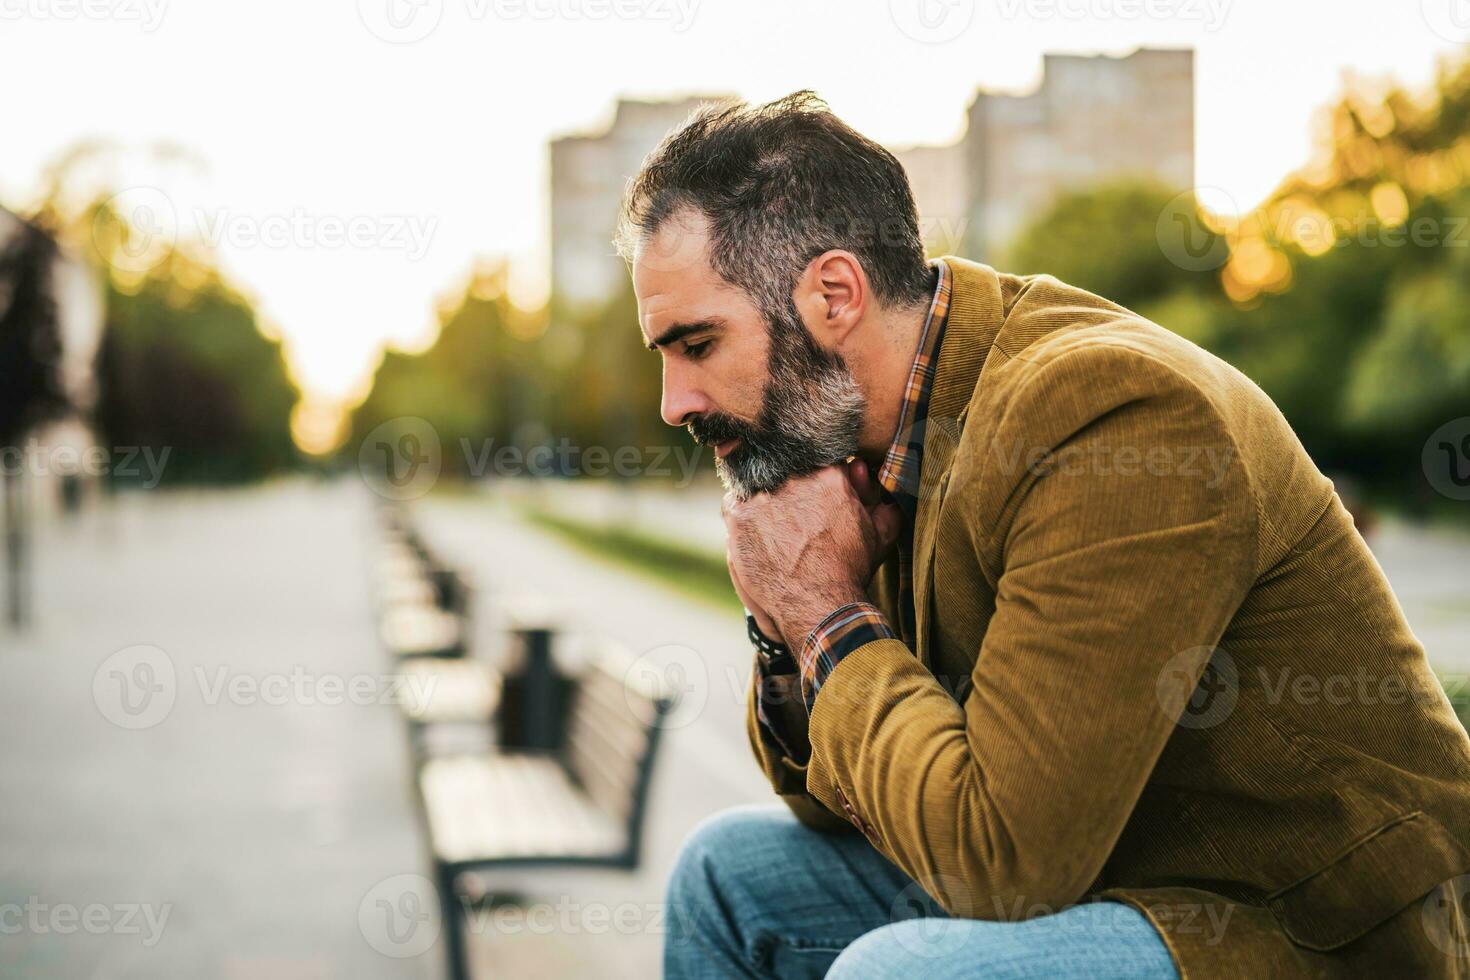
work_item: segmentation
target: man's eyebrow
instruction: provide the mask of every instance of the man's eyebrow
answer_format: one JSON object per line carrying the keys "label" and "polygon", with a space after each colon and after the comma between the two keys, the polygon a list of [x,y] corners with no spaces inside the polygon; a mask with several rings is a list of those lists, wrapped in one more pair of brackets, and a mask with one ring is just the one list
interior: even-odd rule
{"label": "man's eyebrow", "polygon": [[725,324],[721,318],[711,318],[694,322],[675,324],[667,329],[652,341],[646,344],[648,350],[655,351],[660,347],[666,346],[692,333],[709,330],[717,330],[722,328]]}

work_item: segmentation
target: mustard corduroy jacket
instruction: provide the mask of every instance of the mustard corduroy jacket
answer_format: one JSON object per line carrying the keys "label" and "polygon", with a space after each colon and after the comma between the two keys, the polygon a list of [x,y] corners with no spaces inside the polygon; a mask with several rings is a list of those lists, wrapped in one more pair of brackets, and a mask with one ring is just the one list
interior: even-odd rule
{"label": "mustard corduroy jacket", "polygon": [[[1470,976],[1470,744],[1375,560],[1333,490],[1268,397],[1241,373],[1193,344],[1109,301],[1044,276],[1013,277],[962,259],[945,258],[954,275],[952,301],[929,406],[913,545],[917,647],[877,640],[844,657],[823,685],[809,720],[810,759],[804,766],[774,753],[756,726],[753,691],[746,720],[752,748],[775,789],[804,823],[824,831],[858,830],[956,917],[1024,919],[1098,897],[1135,904],[1161,931],[1184,978]],[[870,583],[870,598],[897,622],[895,559]]]}

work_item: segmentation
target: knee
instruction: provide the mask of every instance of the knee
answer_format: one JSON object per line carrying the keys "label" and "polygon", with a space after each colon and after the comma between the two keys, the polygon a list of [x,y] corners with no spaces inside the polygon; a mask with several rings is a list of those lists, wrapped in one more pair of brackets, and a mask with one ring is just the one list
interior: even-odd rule
{"label": "knee", "polygon": [[669,881],[669,898],[672,903],[681,904],[714,897],[738,874],[737,867],[760,860],[760,853],[773,846],[783,832],[795,822],[784,806],[737,806],[718,812],[704,819],[690,832],[681,845]]}
{"label": "knee", "polygon": [[828,980],[865,980],[872,977],[918,974],[933,977],[941,975],[937,970],[959,961],[969,962],[964,952],[976,941],[976,922],[942,917],[923,917],[898,921],[869,931],[847,946],[834,962],[826,976]]}

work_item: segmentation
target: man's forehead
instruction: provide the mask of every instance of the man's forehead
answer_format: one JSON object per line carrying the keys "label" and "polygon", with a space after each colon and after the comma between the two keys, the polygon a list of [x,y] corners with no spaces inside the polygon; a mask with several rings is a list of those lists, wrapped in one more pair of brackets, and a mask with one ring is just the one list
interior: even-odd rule
{"label": "man's forehead", "polygon": [[646,345],[660,332],[676,322],[698,319],[710,315],[728,289],[728,284],[710,267],[705,246],[707,240],[703,220],[674,215],[661,224],[658,230],[643,240],[635,251],[633,263],[633,284],[638,303],[640,324]]}
{"label": "man's forehead", "polygon": [[703,216],[685,209],[671,215],[662,222],[654,232],[642,238],[635,250],[633,265],[635,287],[643,286],[651,293],[668,291],[679,279],[703,280],[713,273],[708,258],[708,220]]}

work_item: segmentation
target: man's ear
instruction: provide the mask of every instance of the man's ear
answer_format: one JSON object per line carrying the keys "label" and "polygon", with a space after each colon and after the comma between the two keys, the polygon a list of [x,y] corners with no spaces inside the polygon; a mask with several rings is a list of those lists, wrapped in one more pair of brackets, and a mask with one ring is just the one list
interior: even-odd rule
{"label": "man's ear", "polygon": [[871,301],[870,285],[861,264],[855,255],[845,250],[835,249],[822,253],[810,262],[797,282],[793,295],[796,307],[809,331],[819,345],[830,350],[844,347],[863,318]]}

